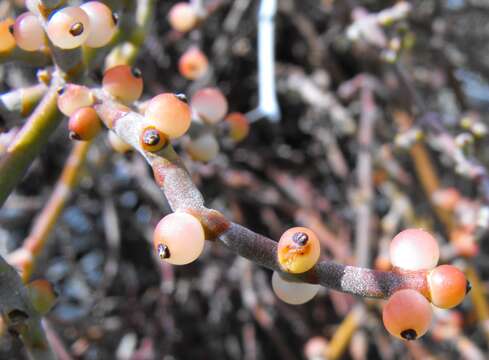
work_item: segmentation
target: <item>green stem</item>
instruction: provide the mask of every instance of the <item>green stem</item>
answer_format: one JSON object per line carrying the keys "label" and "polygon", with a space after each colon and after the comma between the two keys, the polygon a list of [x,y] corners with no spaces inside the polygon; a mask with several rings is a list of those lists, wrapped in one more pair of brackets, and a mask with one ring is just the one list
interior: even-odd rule
{"label": "green stem", "polygon": [[40,66],[46,66],[52,62],[48,52],[44,51],[37,51],[29,52],[21,49],[16,46],[12,51],[4,53],[0,52],[0,64],[3,64],[15,62],[22,62],[22,63],[37,67]]}
{"label": "green stem", "polygon": [[0,206],[2,206],[8,196],[23,176],[34,159],[49,139],[49,135],[53,132],[61,121],[62,117],[57,108],[57,89],[62,84],[62,80],[57,77],[55,77],[48,91],[42,101],[31,115],[21,130],[16,136],[5,152],[0,157]]}
{"label": "green stem", "polygon": [[113,48],[107,57],[105,63],[105,67],[108,68],[121,64],[132,64],[134,63],[151,24],[152,15],[154,14],[155,0],[140,0],[137,5],[135,17],[135,26],[128,40],[123,42],[117,46]]}

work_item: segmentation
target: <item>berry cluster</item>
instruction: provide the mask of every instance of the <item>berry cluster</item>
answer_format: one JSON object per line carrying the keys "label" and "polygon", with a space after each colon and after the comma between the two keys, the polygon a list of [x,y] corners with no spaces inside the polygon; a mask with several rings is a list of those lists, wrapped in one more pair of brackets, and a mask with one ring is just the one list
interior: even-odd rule
{"label": "berry cluster", "polygon": [[85,45],[89,47],[96,48],[102,47],[108,44],[111,40],[117,29],[117,16],[103,2],[93,1],[85,3],[79,7],[73,6],[64,7],[57,10],[50,14],[44,27],[40,16],[37,1],[29,1],[27,5],[31,11],[22,14],[16,18],[15,23],[10,26],[10,31],[14,37],[18,47],[27,51],[35,51],[44,47],[46,42],[45,33],[53,45],[63,49],[73,49]]}
{"label": "berry cluster", "polygon": [[101,122],[95,110],[91,107],[94,103],[94,99],[90,89],[84,86],[72,84],[69,84],[57,90],[59,95],[57,102],[59,110],[65,115],[69,117],[68,127],[70,131],[70,139],[87,141],[92,139],[99,133],[102,128]]}
{"label": "berry cluster", "polygon": [[403,289],[395,292],[388,300],[383,309],[383,321],[386,328],[392,335],[407,340],[413,340],[425,334],[430,325],[432,317],[432,308],[430,302],[437,307],[448,309],[456,306],[462,302],[470,286],[463,273],[456,267],[449,265],[443,265],[436,267],[439,259],[439,249],[436,239],[428,232],[418,229],[407,229],[395,236],[390,245],[390,259],[395,271],[403,272],[416,271],[427,271],[428,294],[427,298],[417,291],[412,289]]}
{"label": "berry cluster", "polygon": [[219,89],[210,87],[198,90],[191,98],[190,103],[193,118],[197,121],[205,125],[205,130],[191,136],[184,142],[184,148],[193,160],[208,162],[215,158],[219,152],[219,144],[216,138],[215,134],[217,130],[224,130],[233,142],[238,142],[244,139],[248,135],[249,129],[249,124],[247,119],[242,113],[231,113],[226,116],[228,109],[228,103],[226,98]]}
{"label": "berry cluster", "polygon": [[[70,118],[68,125],[70,132],[70,138],[78,140],[89,140],[95,137],[101,129],[101,122],[96,112],[92,107],[95,101],[92,91],[88,87],[74,84],[69,84],[57,90],[59,95],[57,102],[59,110],[65,115]],[[121,65],[112,68],[105,72],[103,79],[102,86],[105,92],[109,94],[119,101],[125,103],[131,103],[138,99],[141,95],[143,90],[143,82],[141,74],[139,70],[126,65]],[[118,146],[117,149],[122,150],[123,146]]]}
{"label": "berry cluster", "polygon": [[[468,286],[464,274],[455,267],[448,265],[436,266],[439,259],[439,247],[433,236],[423,230],[409,229],[398,234],[390,243],[390,259],[396,273],[426,272],[427,291],[423,293],[413,289],[400,289],[392,294],[383,309],[383,321],[386,328],[391,334],[402,339],[411,340],[423,335],[429,328],[432,317],[432,304],[441,308],[452,308],[463,300]],[[193,160],[209,161],[216,157],[219,151],[219,143],[215,136],[219,129],[225,129],[234,142],[241,141],[249,132],[249,123],[242,113],[228,113],[228,100],[218,88],[207,87],[194,92],[188,104],[185,96],[171,93],[163,93],[138,106],[147,122],[139,136],[139,143],[142,149],[148,152],[157,152],[164,149],[170,141],[184,136],[189,130],[193,121],[199,125],[182,139],[182,146]],[[310,284],[291,279],[287,274],[302,274],[312,269],[319,260],[321,251],[318,237],[309,228],[295,227],[284,232],[277,244],[276,260],[282,272],[274,272],[272,279],[272,288],[280,299],[290,304],[302,304],[312,299],[319,291],[319,285]],[[160,258],[174,265],[183,265],[195,261],[203,252],[206,235],[201,221],[193,215],[180,211],[168,215],[161,219],[154,230],[153,243],[154,248]],[[87,30],[96,23],[99,28],[116,28],[109,9],[96,2],[89,2],[79,8],[69,7],[59,10],[52,15],[47,25],[48,35],[55,45],[66,48],[79,46],[83,42],[91,46],[96,46],[89,38],[90,34]],[[78,140],[90,140],[101,131],[101,122],[93,106],[96,102],[92,91],[85,86],[70,84],[59,90],[58,105],[61,112],[69,117],[70,138]],[[142,96],[144,83],[140,71],[127,65],[118,65],[107,70],[102,79],[102,90],[114,100],[129,107]],[[189,80],[201,77],[207,67],[207,58],[194,46],[180,59],[180,70]],[[14,35],[19,46],[33,50],[40,47],[32,45],[33,38],[23,41],[24,29],[34,29],[38,21],[36,16],[28,12],[18,18],[14,28]],[[178,4],[168,16],[173,26],[180,31],[188,31],[196,25],[190,14],[191,5]],[[111,131],[108,140],[117,151],[124,152],[131,147]],[[76,45],[67,34],[84,40]],[[184,20],[185,27],[177,21],[180,16]],[[54,39],[50,29],[53,33],[61,38]],[[111,34],[103,41],[110,41]]]}
{"label": "berry cluster", "polygon": [[[138,107],[149,122],[140,135],[140,145],[145,151],[152,152],[161,151],[170,140],[182,137],[189,129],[193,119],[202,125],[199,131],[195,131],[182,142],[184,148],[193,160],[208,162],[217,156],[220,147],[215,135],[219,132],[227,134],[229,139],[233,142],[238,142],[244,139],[249,131],[249,125],[245,116],[240,113],[231,113],[226,117],[228,110],[228,102],[220,90],[216,88],[204,88],[196,92],[191,98],[189,107],[185,95],[176,95],[172,93],[162,93],[143,103]],[[63,114],[69,117],[70,138],[85,141],[94,138],[101,130],[101,122],[96,112],[92,107],[95,102],[93,93],[87,86],[69,84],[59,89],[58,107]],[[103,76],[102,85],[102,90],[123,105],[131,105],[142,96],[144,83],[140,71],[127,65],[118,65],[107,70]],[[110,131],[108,140],[111,145],[118,152],[127,152],[132,148],[123,141],[114,133]]]}
{"label": "berry cluster", "polygon": [[[191,98],[189,107],[185,96],[181,94],[163,93],[156,96],[144,104],[143,109],[144,115],[149,121],[149,126],[146,127],[141,135],[141,147],[147,151],[153,152],[161,150],[170,140],[179,138],[186,134],[191,126],[192,120],[202,125],[199,130],[193,132],[182,141],[183,147],[193,160],[208,162],[216,157],[220,148],[216,136],[219,131],[227,133],[232,142],[238,142],[244,139],[249,131],[249,124],[245,116],[240,113],[231,113],[226,117],[228,109],[228,102],[220,90],[216,88],[205,88],[197,91]],[[104,78],[104,90],[119,99],[123,99],[122,94],[116,95],[112,88],[106,86],[105,79],[109,71]],[[136,90],[132,94],[140,94],[139,89]],[[123,76],[116,76],[118,82]],[[136,99],[125,99],[131,102]],[[120,89],[126,91],[127,86]]]}
{"label": "berry cluster", "polygon": [[[205,125],[204,130],[193,137],[188,137],[184,143],[184,148],[194,160],[205,161],[210,161],[216,156],[219,150],[219,145],[213,131],[216,125],[224,120],[228,111],[228,102],[220,90],[216,88],[204,88],[196,92],[191,98],[189,107],[186,102],[184,96],[165,93],[156,96],[147,103],[144,110],[145,117],[150,121],[151,125],[146,128],[141,136],[142,146],[146,151],[158,151],[163,145],[158,145],[160,139],[174,139],[183,136],[190,127],[192,118]],[[172,264],[179,265],[187,264],[196,260],[204,250],[205,235],[202,225],[198,219],[186,212],[176,212],[166,216],[159,222],[154,231],[153,242],[155,250],[160,258]],[[240,141],[248,134],[249,126],[245,116],[239,113],[232,113],[225,119],[232,141]]]}
{"label": "berry cluster", "polygon": [[[392,335],[405,340],[413,340],[425,334],[430,326],[432,317],[432,304],[438,307],[446,309],[454,307],[461,303],[470,287],[463,273],[455,267],[450,265],[443,265],[436,267],[439,257],[439,249],[436,241],[433,236],[423,230],[415,229],[408,229],[395,236],[390,245],[390,255],[394,271],[407,273],[421,271],[426,272],[427,288],[427,295],[412,289],[402,289],[393,293],[383,308],[383,321],[386,328]],[[300,274],[312,269],[320,258],[320,245],[317,236],[309,229],[301,227],[288,229],[281,237],[277,245],[277,261],[283,273]],[[272,287],[276,295],[282,300],[290,304],[302,304],[312,299],[319,290],[319,286],[285,279],[275,271],[272,278]]]}
{"label": "berry cluster", "polygon": [[[199,23],[202,19],[197,10],[196,5],[185,2],[179,2],[172,6],[168,14],[168,20],[171,27],[175,30],[182,33],[186,33],[196,28]],[[198,46],[191,46],[183,53],[179,60],[178,65],[179,71],[182,76],[189,80],[195,80],[203,77],[207,72],[209,64],[207,57],[199,48]]]}
{"label": "berry cluster", "polygon": [[[228,100],[219,89],[212,87],[199,88],[201,84],[194,84],[195,91],[188,101],[185,95],[164,92],[146,101],[140,101],[145,86],[141,72],[137,68],[120,64],[134,61],[146,35],[149,20],[140,20],[155,13],[154,2],[148,1],[145,12],[136,7],[136,27],[132,34],[121,34],[120,41],[106,59],[107,68],[100,88],[94,89],[83,85],[69,84],[58,89],[57,104],[60,111],[69,118],[70,139],[84,141],[93,140],[102,130],[102,121],[114,131],[108,131],[108,141],[117,152],[125,152],[135,148],[142,152],[152,167],[157,182],[167,197],[169,206],[176,211],[162,218],[155,227],[153,237],[153,248],[160,259],[174,265],[185,265],[197,260],[203,253],[206,239],[221,235],[222,242],[232,250],[274,270],[271,280],[271,286],[277,297],[288,304],[302,304],[313,299],[319,293],[320,285],[306,282],[317,282],[338,290],[363,296],[388,297],[382,309],[383,324],[390,334],[402,340],[414,340],[425,334],[431,326],[434,308],[451,309],[462,302],[470,286],[463,272],[451,265],[439,265],[440,250],[434,237],[423,230],[409,229],[400,233],[390,241],[385,241],[385,251],[390,244],[390,260],[384,261],[384,272],[325,262],[317,265],[322,253],[318,236],[306,227],[294,227],[284,232],[277,243],[229,221],[215,210],[205,208],[203,198],[192,182],[192,178],[169,144],[174,140],[192,160],[207,162],[217,158],[221,147],[243,140],[248,134],[250,125],[245,115],[237,112],[229,113]],[[52,58],[54,66],[41,70],[45,74],[38,76],[44,91],[49,94],[29,119],[28,126],[34,121],[49,123],[55,112],[50,105],[55,97],[51,87],[83,72],[88,61],[81,62],[81,51],[59,51],[82,47],[97,48],[109,45],[117,31],[118,18],[107,5],[98,1],[82,2],[27,0],[17,2],[26,5],[29,10],[16,18],[0,20],[0,55],[18,47],[11,58],[5,57],[6,61],[29,58]],[[487,205],[477,199],[464,199],[464,195],[454,188],[443,188],[432,191],[426,185],[426,193],[431,194],[430,201],[440,213],[440,221],[447,224],[447,231],[457,255],[472,256],[478,252],[479,226],[487,221]],[[179,73],[186,79],[208,83],[211,63],[214,71],[218,76],[223,60],[213,64],[202,51],[203,35],[198,28],[207,15],[206,5],[212,11],[218,5],[211,2],[191,1],[176,3],[168,13],[168,21],[173,30],[167,39],[176,39],[193,30],[189,43],[178,62]],[[393,212],[382,218],[383,240],[390,240],[404,215],[411,222],[411,205],[408,197],[394,206],[397,195],[396,183],[407,183],[408,177],[393,159],[391,166],[377,169],[371,159],[365,163],[360,150],[358,164],[368,163],[359,174],[361,178],[374,175],[373,182],[364,185],[359,180],[359,189],[367,193],[381,190],[392,202]],[[342,98],[341,104],[334,104],[330,112],[335,124],[355,115],[356,103],[346,99],[360,89],[361,113],[376,113],[378,96],[382,94],[383,84],[375,82],[370,73],[350,79],[340,76],[335,81],[335,89],[353,85],[350,96],[339,94]],[[360,10],[352,10],[352,18],[361,20],[347,30],[350,37],[365,37],[366,43],[372,42],[385,58],[388,50],[397,58],[402,47],[402,36],[387,40],[379,26],[386,26],[395,20],[380,14],[376,19]],[[89,147],[89,143],[73,146],[84,149],[83,155],[70,156],[66,163],[66,169],[72,173],[73,180],[68,181],[64,170],[59,182],[62,193],[56,187],[53,193],[55,206],[48,205],[39,218],[47,224],[42,226],[51,227],[64,204]],[[38,253],[33,250],[42,248],[49,230],[40,232],[37,220],[31,232],[42,234],[33,241],[34,236],[29,236],[25,245],[8,258],[11,263],[20,267],[25,281],[30,275]],[[45,314],[53,305],[55,299],[54,292],[49,283],[37,280],[27,286],[30,298],[39,314]],[[0,151],[8,154],[6,170],[14,164],[28,163],[21,154],[21,161],[16,160],[28,143],[23,135],[17,141],[17,128],[14,134],[0,140]],[[407,131],[415,167],[429,169],[421,143],[415,143],[422,130],[412,128]],[[305,188],[310,181],[314,182],[314,174],[301,174],[299,182],[288,181],[287,187],[297,184],[306,189],[293,194],[295,199],[312,192]],[[23,94],[13,110],[25,116],[39,99],[27,99],[24,103]],[[372,121],[360,118],[359,135],[374,135]],[[487,133],[471,119],[464,119],[463,127],[474,135],[478,132]],[[305,102],[322,109],[303,93],[300,82],[287,85],[302,97]],[[300,216],[320,219],[328,211],[322,198],[317,204],[320,212]],[[437,114],[430,114],[423,129],[436,128],[436,134],[443,133],[437,126]],[[468,134],[461,134],[453,142],[457,149],[467,150]],[[260,11],[259,24],[273,30],[273,15],[265,16]],[[414,88],[399,66],[394,73],[412,92]],[[416,123],[408,116],[393,115],[404,128]],[[152,58],[165,45],[149,41],[148,48]],[[459,213],[467,212],[464,207],[477,207],[469,220],[461,221]],[[20,131],[20,135],[26,134],[41,145],[32,133],[36,132],[46,139],[47,130],[37,131]],[[350,151],[340,146],[338,158],[350,160]],[[317,340],[315,348],[322,347],[320,356],[336,358],[324,349],[328,345],[318,344]],[[468,171],[477,178],[489,178],[485,170]],[[378,217],[360,213],[359,219],[366,219],[365,224],[369,224]],[[374,37],[379,35],[380,43],[367,38],[367,29],[372,30]],[[340,127],[333,132],[349,137],[352,133]],[[349,171],[347,165],[344,171],[332,169],[345,180]],[[345,220],[332,213],[336,218],[332,226],[342,226]],[[419,178],[424,186],[425,178],[437,178],[432,174],[428,176],[419,171]],[[465,162],[455,162],[460,173],[467,169]],[[272,88],[272,80],[264,81],[260,78],[260,86]],[[273,60],[273,56],[262,56],[268,52],[260,50],[257,57]],[[310,133],[317,127],[301,126],[302,131]],[[70,65],[68,70],[61,66],[65,56]],[[248,38],[233,34],[234,38],[243,38],[243,44],[247,47]],[[462,336],[451,342],[466,345]],[[241,46],[237,53],[244,56],[248,50]],[[445,135],[442,143],[452,144],[451,138]],[[238,28],[247,23],[237,20],[234,26]],[[388,143],[382,147],[389,153],[392,145]],[[404,23],[399,31],[399,36],[406,31]],[[334,63],[345,54],[335,54]],[[311,80],[324,80],[325,74],[318,79],[317,74]],[[352,327],[349,315],[344,323]],[[366,149],[374,139],[362,139],[367,141]],[[455,317],[445,321],[454,323],[458,321]],[[234,39],[229,37],[223,44],[229,44]],[[339,330],[340,338],[345,338],[344,331]],[[386,87],[394,91],[396,83]],[[448,155],[453,154],[453,149],[446,148]],[[394,183],[390,184],[387,177],[393,177]],[[477,288],[474,299],[482,292]],[[337,150],[336,139],[331,149]],[[263,38],[258,30],[259,44]],[[452,219],[444,220],[443,213]],[[389,158],[390,154],[384,154],[383,159]],[[334,251],[337,246],[328,244]],[[407,2],[401,1],[405,10]],[[8,101],[12,94],[5,94]],[[344,259],[332,252],[337,259]],[[372,202],[372,211],[377,210]],[[359,230],[364,225],[359,221]],[[428,183],[439,182],[428,179]],[[27,57],[25,51],[32,52]],[[294,74],[301,72],[292,69]],[[35,153],[36,149],[25,154]],[[71,68],[72,62],[77,68]],[[306,73],[311,75],[314,69]],[[15,170],[19,175],[23,171]],[[360,49],[353,49],[356,54]],[[452,311],[447,313],[459,315]]]}

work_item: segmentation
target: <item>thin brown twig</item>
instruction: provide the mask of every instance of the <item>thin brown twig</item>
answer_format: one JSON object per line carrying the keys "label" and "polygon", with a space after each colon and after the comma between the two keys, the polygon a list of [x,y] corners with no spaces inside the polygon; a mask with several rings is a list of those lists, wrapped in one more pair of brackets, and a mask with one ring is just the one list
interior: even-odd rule
{"label": "thin brown twig", "polygon": [[59,336],[48,321],[45,318],[42,322],[45,329],[46,335],[49,342],[58,359],[59,360],[73,360],[73,359],[66,349]]}
{"label": "thin brown twig", "polygon": [[[433,207],[436,214],[449,233],[454,227],[453,218],[451,213],[445,209],[433,203],[432,198],[433,193],[440,188],[440,182],[437,174],[435,171],[427,150],[423,143],[417,142],[412,145],[409,151],[415,167],[418,178]],[[395,111],[393,114],[394,118],[403,132],[409,128],[410,128],[413,123],[413,119],[405,112],[399,111]]]}
{"label": "thin brown twig", "polygon": [[371,217],[373,194],[373,186],[372,175],[373,169],[371,149],[373,141],[373,128],[375,123],[376,109],[373,97],[373,90],[371,89],[367,78],[364,78],[360,92],[362,107],[359,129],[358,130],[358,142],[360,149],[357,159],[357,171],[358,195],[359,199],[356,205],[356,228],[355,232],[356,236],[356,251],[357,265],[366,267],[369,266],[370,257],[370,241],[372,233]]}
{"label": "thin brown twig", "polygon": [[481,281],[474,267],[470,265],[466,270],[467,277],[471,284],[472,288],[471,292],[471,296],[472,300],[479,324],[486,338],[486,341],[489,341],[489,306],[487,302],[487,298]]}
{"label": "thin brown twig", "polygon": [[[358,142],[360,149],[357,158],[357,167],[356,171],[358,188],[356,194],[354,207],[356,211],[355,248],[356,260],[357,266],[368,267],[371,257],[372,221],[373,182],[372,177],[373,167],[371,149],[373,141],[373,135],[376,113],[373,90],[368,77],[362,76],[360,91],[362,109],[358,131]],[[328,349],[328,359],[336,359],[342,356],[353,335],[361,325],[361,321],[365,314],[366,310],[364,304],[357,304],[343,320],[339,328],[335,333],[331,340]]]}
{"label": "thin brown twig", "polygon": [[334,360],[341,358],[347,348],[349,343],[352,336],[358,328],[362,323],[364,319],[365,315],[365,310],[362,304],[357,304],[348,314],[343,320],[339,326],[336,330],[330,342],[325,355],[327,359]]}
{"label": "thin brown twig", "polygon": [[65,164],[64,168],[48,202],[34,222],[29,234],[20,249],[17,249],[10,257],[15,256],[15,252],[27,252],[30,254],[31,262],[28,261],[21,264],[22,278],[26,283],[31,276],[32,264],[45,246],[52,229],[70,196],[73,194],[73,190],[77,182],[79,172],[84,163],[91,141],[87,142],[76,142]]}

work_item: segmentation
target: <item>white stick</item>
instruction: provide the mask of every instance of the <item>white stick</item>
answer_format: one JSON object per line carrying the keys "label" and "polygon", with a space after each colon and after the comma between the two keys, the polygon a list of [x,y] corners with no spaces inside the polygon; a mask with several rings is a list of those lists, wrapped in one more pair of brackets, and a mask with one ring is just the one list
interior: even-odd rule
{"label": "white stick", "polygon": [[261,3],[258,16],[258,72],[259,100],[258,107],[254,110],[247,114],[250,121],[255,121],[262,117],[266,117],[273,122],[280,121],[280,111],[277,100],[275,76],[275,48],[274,19],[277,9],[277,0],[262,0]]}

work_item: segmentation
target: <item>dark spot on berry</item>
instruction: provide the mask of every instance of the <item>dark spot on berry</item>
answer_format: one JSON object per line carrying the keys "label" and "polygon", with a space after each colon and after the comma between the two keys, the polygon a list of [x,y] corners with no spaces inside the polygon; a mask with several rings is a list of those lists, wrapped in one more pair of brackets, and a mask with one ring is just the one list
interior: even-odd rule
{"label": "dark spot on berry", "polygon": [[77,141],[81,140],[81,138],[76,132],[70,131],[69,134],[69,138],[72,140],[79,140]]}
{"label": "dark spot on berry", "polygon": [[309,239],[308,235],[306,233],[302,232],[298,232],[294,234],[292,238],[293,242],[300,246],[305,246],[307,243]]}
{"label": "dark spot on berry", "polygon": [[159,132],[155,129],[147,129],[144,131],[143,140],[144,144],[148,145],[149,146],[154,146],[158,144],[161,140],[161,138]]}
{"label": "dark spot on berry", "polygon": [[160,258],[161,259],[166,259],[170,257],[170,253],[169,249],[166,245],[162,244],[159,244],[158,247],[158,255]]}
{"label": "dark spot on berry", "polygon": [[70,29],[69,31],[71,35],[76,36],[78,36],[82,34],[84,30],[84,27],[82,23],[80,22],[76,22],[78,23],[73,24]]}
{"label": "dark spot on berry", "polygon": [[14,25],[9,25],[8,29],[11,35],[14,35]]}
{"label": "dark spot on berry", "polygon": [[180,94],[175,94],[176,97],[181,101],[185,103],[188,103],[188,100],[186,95],[182,93],[178,93]]}
{"label": "dark spot on berry", "polygon": [[133,67],[131,70],[132,75],[137,78],[141,78],[142,76],[142,74],[139,68]]}
{"label": "dark spot on berry", "polygon": [[400,334],[402,338],[409,341],[414,340],[417,338],[417,334],[415,330],[413,329],[408,329],[403,331],[402,330],[401,334]]}

